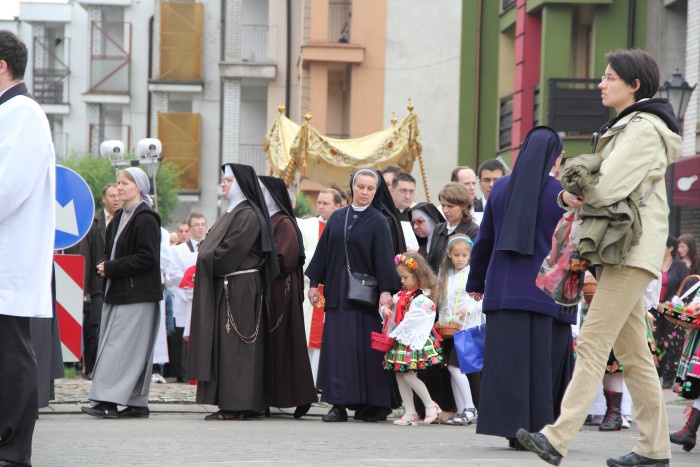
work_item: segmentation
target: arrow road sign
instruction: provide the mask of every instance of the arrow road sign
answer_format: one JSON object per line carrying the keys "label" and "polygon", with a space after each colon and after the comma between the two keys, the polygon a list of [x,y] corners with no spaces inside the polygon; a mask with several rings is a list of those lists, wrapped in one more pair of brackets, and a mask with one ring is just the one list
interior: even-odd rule
{"label": "arrow road sign", "polygon": [[56,215],[56,224],[54,249],[61,250],[77,244],[88,232],[92,223],[95,208],[93,196],[88,185],[82,177],[74,171],[65,167],[56,165],[56,199],[55,203]]}

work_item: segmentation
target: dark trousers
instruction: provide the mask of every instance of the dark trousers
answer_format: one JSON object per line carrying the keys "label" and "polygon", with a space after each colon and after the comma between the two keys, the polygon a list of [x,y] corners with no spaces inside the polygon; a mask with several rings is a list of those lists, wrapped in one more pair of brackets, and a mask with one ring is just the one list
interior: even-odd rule
{"label": "dark trousers", "polygon": [[91,297],[91,301],[84,303],[83,328],[83,356],[84,374],[89,375],[93,371],[98,349],[99,336],[99,332],[103,303],[103,298],[101,294],[96,294]]}
{"label": "dark trousers", "polygon": [[171,335],[167,337],[168,350],[169,356],[169,362],[166,366],[166,376],[184,379],[186,373],[187,347],[183,337],[184,333],[184,327],[178,327],[176,322],[175,332]]}
{"label": "dark trousers", "polygon": [[0,315],[0,460],[30,464],[33,431],[38,413],[38,399],[37,390],[38,382],[37,363],[30,337],[30,318]]}

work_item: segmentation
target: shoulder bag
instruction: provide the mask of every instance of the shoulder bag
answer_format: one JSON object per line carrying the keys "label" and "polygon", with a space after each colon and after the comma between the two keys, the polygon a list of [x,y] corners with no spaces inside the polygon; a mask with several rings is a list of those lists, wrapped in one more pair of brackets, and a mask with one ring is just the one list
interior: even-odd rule
{"label": "shoulder bag", "polygon": [[349,213],[353,207],[347,207],[344,229],[344,243],[347,267],[348,279],[347,301],[359,305],[376,307],[378,303],[377,281],[376,278],[370,275],[351,271],[347,246],[347,226]]}

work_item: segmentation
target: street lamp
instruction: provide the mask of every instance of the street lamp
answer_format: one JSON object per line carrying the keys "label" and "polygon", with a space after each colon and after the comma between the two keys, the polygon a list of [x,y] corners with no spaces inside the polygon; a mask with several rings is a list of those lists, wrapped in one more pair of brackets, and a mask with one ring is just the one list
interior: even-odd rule
{"label": "street lamp", "polygon": [[659,90],[661,96],[667,98],[674,110],[679,121],[682,121],[690,99],[690,97],[696,85],[691,87],[686,81],[684,81],[679,69],[675,70],[670,81],[665,81]]}
{"label": "street lamp", "polygon": [[[660,95],[668,100],[672,107],[679,121],[682,135],[682,122],[692,93],[696,85],[691,86],[684,80],[680,72],[677,68],[670,81],[665,81],[659,90]],[[675,206],[673,200],[673,187],[675,179],[675,164],[671,164],[668,170],[667,179],[667,196],[669,208],[669,225],[671,234],[677,236],[680,232],[680,208]],[[687,182],[681,184],[679,179],[679,189],[683,190]]]}

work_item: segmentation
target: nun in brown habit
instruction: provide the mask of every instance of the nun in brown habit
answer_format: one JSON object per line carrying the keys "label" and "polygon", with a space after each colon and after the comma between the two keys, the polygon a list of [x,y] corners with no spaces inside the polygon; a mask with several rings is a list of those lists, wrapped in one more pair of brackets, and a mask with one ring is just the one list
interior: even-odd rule
{"label": "nun in brown habit", "polygon": [[272,396],[270,407],[297,407],[294,416],[299,418],[307,413],[311,403],[318,400],[311,370],[306,341],[303,310],[303,267],[305,260],[304,247],[300,230],[297,225],[290,197],[286,186],[281,179],[262,175],[260,179],[274,234],[280,270],[280,275],[276,278],[271,287],[269,314],[270,318],[272,359]]}
{"label": "nun in brown habit", "polygon": [[268,290],[279,271],[276,247],[267,209],[254,168],[238,164],[225,164],[222,168],[224,175],[221,185],[223,194],[231,202],[229,208],[214,224],[200,246],[196,266],[188,363],[188,378],[198,380],[196,402],[204,404],[217,405],[220,410],[207,416],[205,420],[230,420],[257,416],[268,407],[271,393],[271,366],[269,346],[269,321],[267,311]]}

